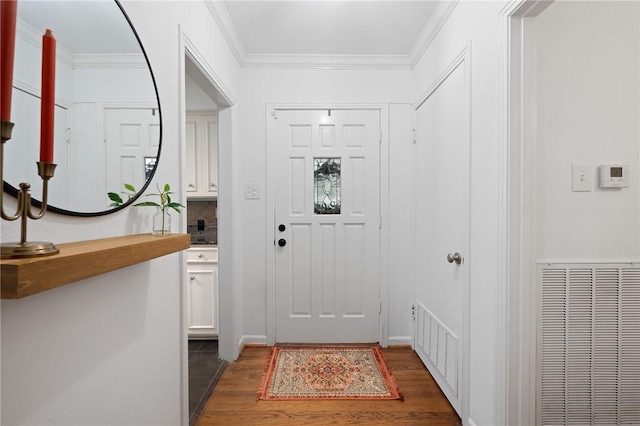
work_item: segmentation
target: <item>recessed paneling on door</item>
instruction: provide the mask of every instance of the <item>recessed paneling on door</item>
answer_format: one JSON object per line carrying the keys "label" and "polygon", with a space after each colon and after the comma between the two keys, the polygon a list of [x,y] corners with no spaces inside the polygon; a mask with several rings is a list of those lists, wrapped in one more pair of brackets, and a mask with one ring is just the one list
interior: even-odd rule
{"label": "recessed paneling on door", "polygon": [[276,231],[275,252],[276,294],[276,342],[325,343],[378,342],[380,337],[379,226],[380,110],[321,110],[288,110],[279,112],[274,119],[274,194],[276,226],[284,225],[283,231]]}

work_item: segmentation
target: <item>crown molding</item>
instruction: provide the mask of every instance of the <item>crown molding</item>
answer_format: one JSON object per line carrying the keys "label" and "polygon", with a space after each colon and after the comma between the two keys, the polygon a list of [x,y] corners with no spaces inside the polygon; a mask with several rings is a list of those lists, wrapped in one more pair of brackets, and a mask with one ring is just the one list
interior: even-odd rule
{"label": "crown molding", "polygon": [[[18,18],[16,29],[16,36],[20,38],[40,50],[42,49],[42,33]],[[56,45],[56,58],[71,67],[73,67],[74,61],[74,55],[67,49],[58,43]]]}
{"label": "crown molding", "polygon": [[143,54],[85,54],[83,55],[74,55],[74,69],[91,69],[95,68],[104,69],[148,69],[147,63]]}
{"label": "crown molding", "polygon": [[430,17],[413,46],[409,54],[411,68],[413,69],[417,64],[440,31],[459,2],[459,0],[441,0],[438,3],[433,13]]}
{"label": "crown molding", "polygon": [[243,67],[248,68],[294,69],[405,69],[410,69],[409,57],[405,55],[322,55],[300,54],[285,55],[279,54],[247,54],[245,58]]}
{"label": "crown molding", "polygon": [[237,30],[223,1],[219,0],[205,0],[205,3],[218,26],[237,61],[240,66],[244,66],[244,59],[246,55],[246,50]]}
{"label": "crown molding", "polygon": [[342,55],[286,54],[248,54],[246,49],[223,1],[219,0],[204,0],[211,14],[223,35],[238,63],[242,68],[287,69],[399,69],[405,70],[413,69],[435,38],[457,5],[460,0],[441,0],[413,45],[408,55]]}

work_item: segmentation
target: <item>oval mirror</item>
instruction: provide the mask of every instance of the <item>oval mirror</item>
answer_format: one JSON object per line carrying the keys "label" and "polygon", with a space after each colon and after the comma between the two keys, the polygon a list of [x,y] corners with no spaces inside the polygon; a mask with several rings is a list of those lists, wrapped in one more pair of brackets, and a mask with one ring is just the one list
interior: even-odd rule
{"label": "oval mirror", "polygon": [[[31,193],[35,205],[42,197],[42,181],[37,172],[36,163],[39,159],[41,63],[41,41],[46,28],[51,29],[57,41],[54,161],[57,165],[54,176],[49,183],[49,209],[59,213],[81,216],[95,216],[110,213],[132,203],[144,190],[154,174],[160,152],[162,131],[160,110],[156,84],[146,54],[130,21],[117,1],[22,0],[18,2],[18,11],[11,121],[15,123],[11,139],[5,143],[4,160],[4,191],[16,196],[20,182],[31,183]],[[115,206],[108,196],[109,192],[122,193],[125,183],[133,185],[138,193],[134,196],[121,195],[125,203]]]}

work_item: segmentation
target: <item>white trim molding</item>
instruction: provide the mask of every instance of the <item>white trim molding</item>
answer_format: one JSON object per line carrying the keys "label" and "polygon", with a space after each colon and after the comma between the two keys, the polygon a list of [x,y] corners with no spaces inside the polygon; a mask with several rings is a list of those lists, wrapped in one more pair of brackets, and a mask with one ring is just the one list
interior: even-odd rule
{"label": "white trim molding", "polygon": [[414,68],[440,31],[457,5],[460,0],[452,0],[448,1],[440,1],[411,49],[409,56],[409,61],[412,69]]}
{"label": "white trim molding", "polygon": [[243,43],[235,26],[223,1],[205,0],[205,3],[223,35],[238,64],[242,66],[247,53]]}
{"label": "white trim molding", "polygon": [[74,69],[149,69],[145,57],[142,53],[137,54],[93,54],[73,55],[73,65]]}
{"label": "white trim molding", "polygon": [[389,336],[388,339],[388,345],[389,347],[396,346],[409,346],[413,347],[413,338],[410,336]]}
{"label": "white trim molding", "polygon": [[[42,33],[20,19],[17,20],[16,36],[31,44],[37,48],[42,50]],[[59,43],[56,46],[56,58],[71,67],[74,65],[74,54]]]}
{"label": "white trim molding", "polygon": [[243,348],[247,345],[262,345],[267,346],[267,339],[266,335],[244,335],[240,338],[238,346],[240,354]]}
{"label": "white trim molding", "polygon": [[223,1],[205,0],[205,3],[239,65],[245,68],[272,69],[349,69],[353,70],[370,69],[374,70],[389,69],[408,70],[414,67],[437,35],[457,5],[459,0],[440,1],[408,53],[396,55],[326,55],[304,54],[256,54],[247,52],[235,25]]}
{"label": "white trim molding", "polygon": [[531,72],[535,68],[530,61],[535,60],[531,38],[532,18],[540,14],[553,1],[545,0],[510,0],[500,13],[501,58],[500,69],[500,156],[502,181],[500,185],[500,225],[501,233],[497,255],[499,260],[496,324],[497,328],[495,371],[496,389],[494,397],[495,425],[536,425],[535,407],[536,395],[536,334],[535,289],[531,281],[535,274],[531,253],[535,243],[534,216],[535,212],[534,199],[535,172],[532,166],[535,129],[535,115],[531,113],[535,96],[534,77]]}

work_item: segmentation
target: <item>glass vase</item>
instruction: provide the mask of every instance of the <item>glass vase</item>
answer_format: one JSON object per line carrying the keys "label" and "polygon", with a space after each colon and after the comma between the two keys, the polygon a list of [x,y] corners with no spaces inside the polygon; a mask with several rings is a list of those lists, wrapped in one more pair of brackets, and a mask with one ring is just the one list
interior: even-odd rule
{"label": "glass vase", "polygon": [[171,217],[169,214],[168,208],[163,211],[161,207],[157,207],[157,210],[153,217],[153,225],[152,234],[155,236],[163,236],[171,234]]}

